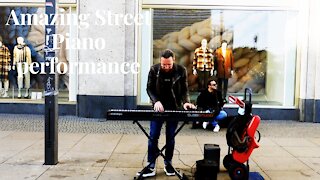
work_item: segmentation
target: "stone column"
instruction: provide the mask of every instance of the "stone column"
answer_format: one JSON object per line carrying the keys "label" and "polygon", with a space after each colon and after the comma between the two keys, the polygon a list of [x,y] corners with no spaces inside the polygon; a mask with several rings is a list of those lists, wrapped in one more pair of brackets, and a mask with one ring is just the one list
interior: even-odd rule
{"label": "stone column", "polygon": [[317,19],[320,15],[320,2],[316,0],[311,0],[307,1],[303,1],[305,8],[303,8],[302,12],[306,18],[299,23],[300,29],[305,28],[307,36],[305,37],[303,32],[298,35],[304,36],[304,40],[300,41],[302,47],[300,65],[300,86],[299,101],[300,117],[300,121],[309,122],[320,122],[320,71],[319,73],[320,65],[320,27]]}

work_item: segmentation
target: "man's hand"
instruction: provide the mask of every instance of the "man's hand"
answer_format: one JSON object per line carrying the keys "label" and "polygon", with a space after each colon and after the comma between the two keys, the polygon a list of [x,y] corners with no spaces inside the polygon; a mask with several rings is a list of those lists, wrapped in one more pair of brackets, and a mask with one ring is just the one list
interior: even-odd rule
{"label": "man's hand", "polygon": [[234,72],[235,71],[231,70],[231,74],[233,77]]}
{"label": "man's hand", "polygon": [[154,110],[157,112],[164,112],[164,108],[161,102],[159,101],[157,101],[154,105]]}
{"label": "man's hand", "polygon": [[197,75],[197,72],[195,68],[193,71],[193,75]]}
{"label": "man's hand", "polygon": [[185,103],[183,106],[185,110],[192,109],[196,109],[196,106],[194,104],[190,103]]}

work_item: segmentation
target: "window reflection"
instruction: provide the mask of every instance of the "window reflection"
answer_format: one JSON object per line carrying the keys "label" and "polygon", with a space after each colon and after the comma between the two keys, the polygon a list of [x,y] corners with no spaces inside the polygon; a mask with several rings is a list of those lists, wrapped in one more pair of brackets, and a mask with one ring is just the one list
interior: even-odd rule
{"label": "window reflection", "polygon": [[[206,39],[208,43],[208,48],[215,52],[220,48],[222,41],[227,41],[228,47],[232,50],[234,61],[232,65],[233,74],[228,78],[227,94],[237,95],[242,96],[245,88],[251,88],[254,94],[253,99],[257,104],[286,105],[293,105],[294,93],[294,72],[288,69],[295,68],[296,55],[295,54],[296,46],[295,42],[296,36],[296,13],[284,11],[222,10],[159,9],[153,9],[153,63],[159,63],[159,55],[161,51],[167,48],[172,49],[176,54],[176,62],[185,66],[188,72],[188,76],[189,90],[196,96],[201,87],[199,81],[205,81],[211,78],[217,78],[217,76],[208,75],[207,79],[193,73],[193,63],[196,49],[201,47],[201,40]],[[215,55],[214,59],[215,65],[215,69],[217,69],[217,58]],[[295,34],[294,37],[288,35],[288,33]],[[284,100],[284,96],[289,97]]]}

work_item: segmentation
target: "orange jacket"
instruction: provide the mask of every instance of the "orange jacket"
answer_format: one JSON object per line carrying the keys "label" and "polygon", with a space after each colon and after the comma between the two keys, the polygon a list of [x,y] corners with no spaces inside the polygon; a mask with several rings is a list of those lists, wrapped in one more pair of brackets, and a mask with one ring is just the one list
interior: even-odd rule
{"label": "orange jacket", "polygon": [[217,70],[217,76],[218,78],[222,78],[226,79],[231,77],[231,70],[233,70],[234,66],[234,57],[231,49],[227,48],[225,57],[223,57],[222,50],[222,48],[218,48],[215,52],[215,61],[216,59],[215,66],[215,70]]}

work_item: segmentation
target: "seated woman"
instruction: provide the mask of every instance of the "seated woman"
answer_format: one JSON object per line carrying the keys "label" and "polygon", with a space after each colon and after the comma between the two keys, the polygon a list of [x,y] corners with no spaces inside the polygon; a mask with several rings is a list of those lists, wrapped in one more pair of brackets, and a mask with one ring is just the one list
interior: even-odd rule
{"label": "seated woman", "polygon": [[227,117],[227,114],[222,108],[224,104],[221,91],[217,90],[217,84],[214,80],[210,80],[207,84],[207,89],[201,92],[197,99],[197,108],[200,110],[208,111],[212,112],[214,111],[218,113],[216,117],[210,122],[204,122],[203,123],[202,125],[204,129],[206,129],[209,123],[211,123],[214,128],[213,131],[215,132],[219,132],[220,128],[220,127],[217,122]]}

